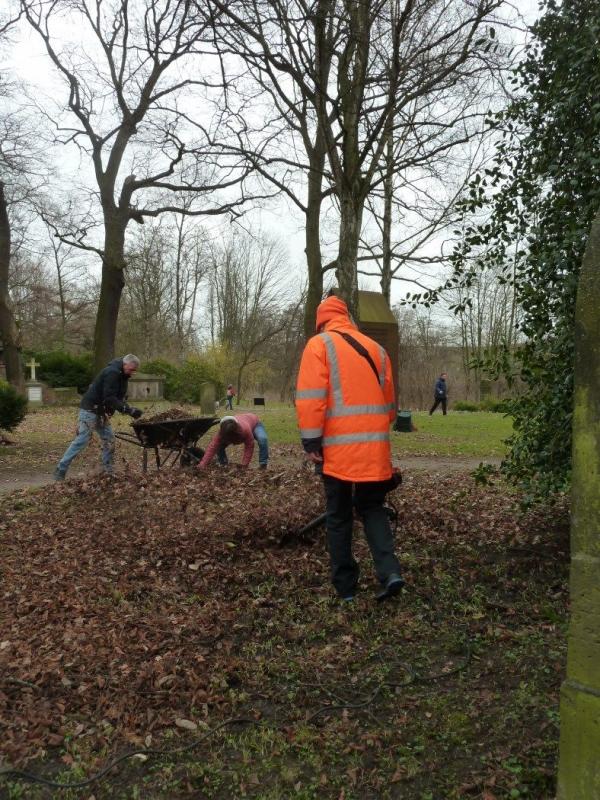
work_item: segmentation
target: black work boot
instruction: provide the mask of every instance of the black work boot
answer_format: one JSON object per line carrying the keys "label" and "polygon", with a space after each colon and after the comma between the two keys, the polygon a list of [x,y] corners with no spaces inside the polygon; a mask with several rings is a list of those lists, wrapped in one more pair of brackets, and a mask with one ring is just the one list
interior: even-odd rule
{"label": "black work boot", "polygon": [[404,580],[398,573],[391,573],[386,580],[382,591],[376,595],[376,600],[381,601],[398,594],[404,586]]}

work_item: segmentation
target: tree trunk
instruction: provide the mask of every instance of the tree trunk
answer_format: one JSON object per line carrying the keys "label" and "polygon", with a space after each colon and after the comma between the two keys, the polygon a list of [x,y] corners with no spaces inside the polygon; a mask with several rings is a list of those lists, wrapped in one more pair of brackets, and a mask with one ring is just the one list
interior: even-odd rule
{"label": "tree trunk", "polygon": [[394,116],[390,114],[388,126],[386,149],[384,191],[384,207],[382,241],[382,267],[381,286],[382,292],[389,306],[391,303],[392,263],[391,232],[394,164],[393,153],[393,135],[392,135]]}
{"label": "tree trunk", "polygon": [[359,240],[362,220],[363,200],[359,198],[359,193],[348,190],[340,199],[340,238],[336,272],[341,296],[348,306],[350,313],[355,321],[358,322],[358,294],[357,263]]}
{"label": "tree trunk", "polygon": [[244,369],[245,367],[245,363],[240,365],[237,372],[236,401],[236,405],[240,405],[240,399],[242,395],[243,389],[244,388],[242,382]]}
{"label": "tree trunk", "polygon": [[0,181],[0,336],[2,340],[4,360],[7,380],[20,392],[24,392],[24,381],[21,357],[20,337],[13,311],[8,289],[10,259],[11,251],[11,233],[3,182]]}
{"label": "tree trunk", "polygon": [[125,284],[124,277],[125,260],[124,255],[124,242],[127,220],[118,220],[106,223],[105,243],[100,294],[94,336],[94,363],[96,371],[103,369],[115,356],[115,341],[118,316],[122,291]]}
{"label": "tree trunk", "polygon": [[323,272],[320,245],[320,215],[322,200],[322,190],[323,172],[325,160],[325,138],[319,128],[310,161],[310,170],[308,176],[308,187],[305,240],[306,244],[305,249],[308,273],[308,281],[304,320],[304,334],[307,339],[316,333],[316,309],[322,299],[323,291]]}
{"label": "tree trunk", "polygon": [[600,213],[594,221],[584,257],[578,288],[575,329],[573,448],[570,591],[571,595],[571,614],[568,642],[567,675],[561,694],[560,756],[559,761],[558,800],[596,800],[600,795],[600,468]]}
{"label": "tree trunk", "polygon": [[57,278],[59,298],[61,321],[61,349],[65,351],[66,341],[66,301],[63,283],[63,277],[61,271],[61,266],[58,262],[58,257],[55,251],[56,266],[57,268]]}

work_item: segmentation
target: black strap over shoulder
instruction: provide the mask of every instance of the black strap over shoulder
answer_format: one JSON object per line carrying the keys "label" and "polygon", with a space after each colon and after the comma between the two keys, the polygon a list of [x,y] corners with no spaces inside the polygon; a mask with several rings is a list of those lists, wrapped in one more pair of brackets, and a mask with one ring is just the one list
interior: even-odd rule
{"label": "black strap over shoulder", "polygon": [[350,344],[356,352],[357,352],[368,361],[376,377],[378,384],[380,384],[380,376],[376,366],[371,356],[365,347],[353,337],[349,334],[335,329],[330,332],[336,332]]}

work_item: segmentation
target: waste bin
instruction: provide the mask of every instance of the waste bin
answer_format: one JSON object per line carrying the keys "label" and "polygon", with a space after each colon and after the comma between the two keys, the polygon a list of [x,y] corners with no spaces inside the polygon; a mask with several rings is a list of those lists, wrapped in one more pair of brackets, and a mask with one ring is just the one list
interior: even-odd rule
{"label": "waste bin", "polygon": [[402,410],[397,413],[396,420],[394,426],[394,430],[400,432],[411,432],[413,428],[412,427],[412,418],[411,411],[407,410]]}

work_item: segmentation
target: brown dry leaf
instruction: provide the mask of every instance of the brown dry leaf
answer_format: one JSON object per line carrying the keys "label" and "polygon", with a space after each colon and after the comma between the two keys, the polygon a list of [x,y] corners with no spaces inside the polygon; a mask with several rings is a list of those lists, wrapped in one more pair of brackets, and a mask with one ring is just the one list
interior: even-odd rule
{"label": "brown dry leaf", "polygon": [[180,728],[191,731],[196,731],[198,727],[196,723],[190,720],[182,718],[176,718],[175,721],[175,725]]}

